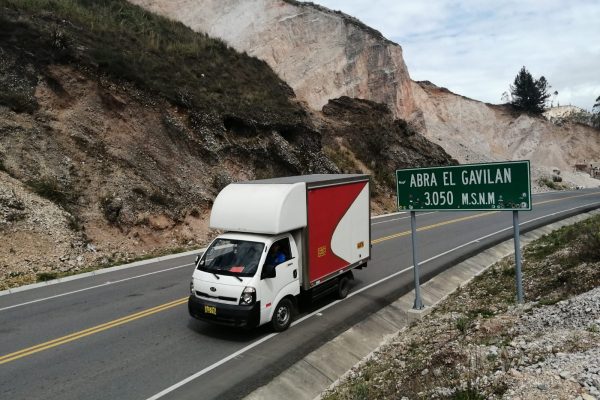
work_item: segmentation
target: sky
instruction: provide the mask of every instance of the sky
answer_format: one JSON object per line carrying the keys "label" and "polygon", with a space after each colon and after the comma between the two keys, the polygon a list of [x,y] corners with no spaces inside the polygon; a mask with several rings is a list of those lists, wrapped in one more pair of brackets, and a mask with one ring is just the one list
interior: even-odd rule
{"label": "sky", "polygon": [[412,80],[427,80],[461,95],[489,103],[502,103],[502,94],[509,89],[521,67],[525,66],[535,79],[544,76],[551,86],[549,92],[558,91],[558,95],[551,97],[554,105],[575,105],[590,111],[600,92],[600,0],[594,0],[387,0],[311,0],[317,4],[352,15],[402,46],[404,58]]}

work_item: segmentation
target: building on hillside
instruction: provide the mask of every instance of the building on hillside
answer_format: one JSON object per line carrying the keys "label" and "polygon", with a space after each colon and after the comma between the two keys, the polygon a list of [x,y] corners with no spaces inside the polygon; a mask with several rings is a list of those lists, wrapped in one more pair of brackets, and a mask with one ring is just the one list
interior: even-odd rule
{"label": "building on hillside", "polygon": [[600,179],[600,163],[590,163],[590,170],[589,172],[591,177],[593,178]]}
{"label": "building on hillside", "polygon": [[589,174],[592,178],[600,179],[600,162],[593,162],[587,163],[588,162],[580,164],[576,164],[575,163],[574,168],[576,172],[585,172]]}

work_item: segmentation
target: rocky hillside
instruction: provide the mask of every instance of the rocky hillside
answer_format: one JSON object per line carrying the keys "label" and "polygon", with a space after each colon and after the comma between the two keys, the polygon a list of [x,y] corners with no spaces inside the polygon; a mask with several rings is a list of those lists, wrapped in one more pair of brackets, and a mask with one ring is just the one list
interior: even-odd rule
{"label": "rocky hillside", "polygon": [[387,209],[395,208],[396,196],[395,191],[386,191],[385,187],[396,187],[395,176],[392,172],[399,168],[405,168],[416,166],[456,164],[455,160],[448,160],[448,155],[440,146],[427,140],[402,119],[395,119],[390,109],[385,105],[367,100],[353,99],[344,96],[338,99],[330,100],[323,108],[322,113],[314,114],[323,135],[324,152],[346,173],[360,172],[373,174],[379,184],[375,187],[380,205],[390,204]]}
{"label": "rocky hillside", "polygon": [[583,124],[568,122],[557,125],[540,116],[533,116],[516,112],[510,105],[490,105],[461,96],[427,82],[414,82],[412,91],[415,101],[422,114],[421,130],[429,140],[442,145],[446,151],[462,163],[492,161],[530,159],[533,165],[532,178],[537,185],[539,179],[552,176],[553,170],[558,169],[563,180],[574,185],[596,187],[600,184],[599,180],[590,178],[588,174],[574,173],[574,164],[598,159],[600,154],[600,131]]}
{"label": "rocky hillside", "polygon": [[343,96],[365,99],[386,104],[396,117],[407,118],[413,111],[410,77],[402,56],[402,50],[400,46],[386,39],[377,31],[363,24],[353,17],[310,3],[287,0],[257,0],[249,1],[227,0],[210,0],[199,2],[191,0],[130,0],[135,4],[182,22],[193,29],[222,39],[239,51],[247,53],[267,62],[294,90],[297,96],[315,110],[320,110],[329,100]]}
{"label": "rocky hillside", "polygon": [[222,1],[216,0],[197,2],[190,0],[129,0],[134,3],[182,22],[193,29],[221,38],[240,51],[244,51],[265,61],[294,89],[299,98],[315,110],[320,110],[329,100],[343,95],[387,104],[395,116],[407,120],[429,139],[439,144],[453,157],[462,162],[531,159],[536,190],[544,190],[537,184],[540,179],[551,179],[553,170],[559,169],[565,186],[598,186],[600,181],[573,172],[573,166],[587,160],[599,161],[600,131],[579,124],[568,122],[560,126],[549,123],[543,119],[513,112],[509,107],[489,105],[457,95],[431,84],[412,82],[403,59],[401,47],[352,17],[314,4],[287,0]]}
{"label": "rocky hillside", "polygon": [[[328,138],[346,134],[338,129],[347,123],[339,116],[310,112],[294,98],[294,91],[263,62],[229,48],[225,44],[119,0],[93,2],[0,0],[0,207],[0,288],[84,269],[205,244],[210,234],[206,221],[213,198],[230,181],[298,174],[338,172],[347,165],[344,159],[332,157],[346,148],[368,174],[384,164],[370,165],[374,154],[354,140],[338,144]],[[407,157],[416,163],[427,165],[452,162],[451,158],[418,134],[413,136],[421,145],[403,144],[404,136],[385,136],[390,146],[382,154],[387,169]],[[363,133],[372,139],[393,124],[402,125],[385,106],[372,105],[372,110],[364,115]],[[393,208],[389,179],[382,168],[375,183],[377,210]],[[353,108],[354,99],[340,103]]]}

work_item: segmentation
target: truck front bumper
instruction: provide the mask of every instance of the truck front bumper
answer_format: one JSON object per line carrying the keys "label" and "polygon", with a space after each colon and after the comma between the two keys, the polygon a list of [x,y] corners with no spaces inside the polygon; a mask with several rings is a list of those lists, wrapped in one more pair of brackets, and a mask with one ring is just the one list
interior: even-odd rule
{"label": "truck front bumper", "polygon": [[191,316],[197,319],[213,323],[235,327],[255,327],[259,325],[260,317],[260,302],[256,302],[254,305],[248,306],[224,304],[210,301],[191,295],[188,300],[188,309]]}

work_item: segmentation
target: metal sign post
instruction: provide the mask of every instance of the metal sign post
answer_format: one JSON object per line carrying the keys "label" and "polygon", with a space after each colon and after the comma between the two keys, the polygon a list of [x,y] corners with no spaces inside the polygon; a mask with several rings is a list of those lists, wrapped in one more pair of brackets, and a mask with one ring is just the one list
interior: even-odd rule
{"label": "metal sign post", "polygon": [[410,211],[411,219],[411,229],[412,247],[413,269],[414,275],[415,295],[415,299],[413,309],[420,310],[424,308],[421,298],[420,289],[420,284],[418,260],[417,253],[416,224],[416,220],[415,211]]}
{"label": "metal sign post", "polygon": [[521,262],[520,239],[519,226],[518,211],[514,210],[513,213],[513,226],[514,236],[515,258],[515,263],[516,275],[515,273],[516,282],[517,298],[518,304],[523,304],[523,294],[522,279]]}

